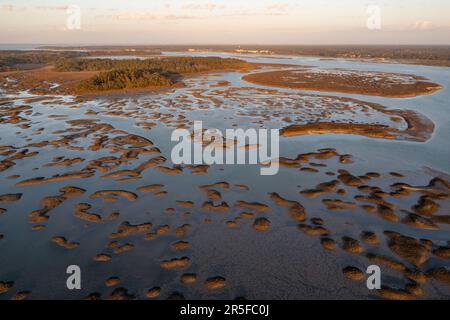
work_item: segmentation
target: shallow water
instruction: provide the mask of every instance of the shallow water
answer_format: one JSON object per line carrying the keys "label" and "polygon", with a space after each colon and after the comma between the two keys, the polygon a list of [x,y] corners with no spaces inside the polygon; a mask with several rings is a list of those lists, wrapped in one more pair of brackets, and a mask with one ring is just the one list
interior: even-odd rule
{"label": "shallow water", "polygon": [[[32,106],[32,111],[24,116],[30,128],[20,128],[15,124],[2,124],[0,145],[40,152],[37,156],[16,160],[14,166],[0,173],[0,194],[24,193],[20,201],[0,204],[7,212],[0,215],[0,254],[1,258],[0,281],[14,281],[14,287],[0,298],[7,299],[21,291],[31,291],[30,299],[79,299],[97,291],[104,299],[115,287],[107,288],[103,281],[112,276],[121,277],[120,285],[138,298],[144,299],[146,290],[156,286],[161,287],[161,299],[176,291],[189,299],[244,297],[248,299],[378,299],[377,293],[366,288],[365,282],[352,281],[343,276],[342,269],[350,264],[363,270],[372,263],[366,257],[367,252],[383,254],[404,264],[407,268],[416,269],[410,262],[389,249],[384,231],[396,231],[406,236],[433,241],[433,248],[448,245],[450,226],[439,223],[437,231],[415,228],[401,222],[422,194],[416,192],[400,199],[388,198],[400,220],[392,223],[360,208],[331,211],[322,203],[322,199],[339,199],[361,204],[352,198],[363,193],[342,183],[338,186],[348,192],[344,195],[328,194],[312,200],[300,195],[298,191],[314,188],[317,184],[337,179],[325,173],[344,169],[356,176],[375,171],[382,175],[365,183],[390,193],[392,183],[401,182],[416,186],[425,186],[436,176],[447,177],[450,172],[450,120],[448,111],[450,71],[446,68],[360,62],[299,57],[284,58],[236,55],[253,62],[311,65],[320,68],[342,68],[356,70],[408,73],[424,76],[445,87],[433,95],[401,99],[268,88],[243,81],[241,72],[214,73],[187,79],[185,88],[127,98],[111,98],[79,102],[70,97],[46,97],[34,102],[27,99],[36,97],[24,92],[10,92],[2,97],[7,106]],[[150,139],[167,160],[162,166],[171,167],[170,154],[175,143],[169,140],[171,133],[180,123],[190,128],[193,120],[202,120],[204,128],[280,128],[289,124],[284,118],[288,116],[295,121],[312,121],[325,112],[329,120],[354,120],[365,122],[390,123],[387,116],[374,110],[366,114],[339,109],[340,100],[325,96],[355,98],[362,101],[377,103],[392,109],[414,110],[428,117],[436,126],[432,138],[426,142],[374,139],[360,136],[329,134],[280,138],[280,156],[291,158],[323,148],[335,148],[339,154],[352,154],[353,163],[343,164],[335,157],[326,160],[312,159],[301,166],[315,168],[318,172],[301,171],[297,168],[282,167],[276,176],[260,176],[260,165],[212,165],[207,174],[193,175],[185,166],[181,174],[169,175],[152,167],[142,172],[139,180],[124,182],[101,178],[105,173],[96,171],[92,177],[60,181],[33,186],[17,187],[17,182],[36,177],[47,177],[85,168],[89,161],[108,156],[121,156],[107,148],[87,150],[96,135],[112,138],[122,133],[96,132],[68,143],[85,150],[70,150],[59,144],[35,148],[26,146],[41,141],[58,139],[71,132],[54,132],[74,128],[65,121],[76,119],[94,119],[123,131]],[[310,218],[321,218],[337,245],[334,251],[325,251],[320,244],[320,237],[308,235],[297,229],[298,222],[288,215],[287,208],[276,205],[268,196],[268,192],[276,192],[285,199],[297,201],[306,209],[306,224],[313,225]],[[152,232],[160,225],[170,225],[170,231],[150,241],[144,239],[145,233],[137,233],[118,240],[120,244],[132,243],[134,250],[118,254],[107,248],[109,237],[124,220],[132,224],[153,223]],[[83,195],[66,201],[49,212],[49,221],[37,224],[47,226],[42,231],[32,231],[28,218],[29,212],[43,207],[39,202],[43,197],[59,195],[59,187],[74,186],[87,190]],[[221,192],[223,200],[231,207],[226,213],[206,212],[201,207],[208,199],[198,186],[227,181],[231,189],[211,188]],[[359,240],[363,229],[376,233],[381,242],[376,246],[361,243],[364,252],[354,255],[343,250],[341,237],[348,236]],[[244,211],[252,212],[234,205],[240,200],[266,204],[269,208],[264,214],[253,211],[255,218],[238,220],[236,229],[225,225]],[[89,197],[95,191],[108,189],[133,191],[140,198],[131,202],[121,197],[113,204]],[[450,298],[450,286],[432,278],[422,287],[426,293],[420,298]],[[381,264],[383,285],[401,289],[410,282],[399,272]],[[82,290],[69,291],[66,287],[66,267],[72,264],[80,265],[82,272]],[[87,202],[93,207],[88,211],[102,216],[101,224],[84,221],[75,216],[73,205]],[[432,255],[418,269],[425,272],[437,267],[450,267],[449,261]],[[182,269],[163,269],[160,261],[189,256],[190,263]],[[138,159],[123,162],[111,171],[136,168],[141,163],[158,155],[139,154]],[[139,186],[162,183],[167,194],[162,197],[136,191]],[[80,157],[85,161],[68,166],[43,167],[59,155],[69,159]],[[205,289],[203,285],[206,279],[219,276],[226,278],[226,287],[216,290]],[[80,246],[72,251],[49,241],[54,236],[64,236],[70,242],[79,242]],[[260,233],[251,227],[257,217],[266,217],[271,223],[267,231]],[[180,282],[182,273],[196,273],[197,283],[188,285]],[[175,252],[169,245],[178,240],[189,241],[190,248]],[[436,215],[448,215],[449,198],[437,201],[441,207]],[[192,226],[185,235],[178,237],[172,232],[184,223]],[[109,262],[94,261],[92,257],[101,252],[112,256]],[[193,201],[193,208],[182,208],[176,204],[176,200]],[[195,56],[237,56],[218,53],[194,53]],[[120,212],[119,218],[111,222],[105,219],[111,212]],[[137,125],[144,120],[154,124],[149,131]],[[234,184],[248,184],[249,191],[237,189]],[[230,82],[228,86],[209,86],[222,80]],[[304,97],[303,93],[318,95],[322,98]],[[400,172],[404,177],[391,176],[390,172]],[[173,213],[165,213],[166,208],[175,208]],[[188,55],[184,53],[165,53],[165,55]],[[265,105],[274,100],[279,106]],[[327,167],[314,167],[318,162]],[[8,179],[12,175],[21,175],[15,179]],[[53,119],[50,115],[65,115]],[[204,218],[212,219],[207,225]],[[89,109],[96,113],[85,114]],[[396,124],[400,129],[405,123]]]}

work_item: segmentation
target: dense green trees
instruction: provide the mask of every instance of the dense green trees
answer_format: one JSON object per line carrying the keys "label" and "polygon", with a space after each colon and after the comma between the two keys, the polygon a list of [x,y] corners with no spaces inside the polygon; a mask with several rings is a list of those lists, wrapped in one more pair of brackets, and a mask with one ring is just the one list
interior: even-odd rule
{"label": "dense green trees", "polygon": [[217,57],[156,57],[145,59],[111,59],[89,58],[89,53],[65,51],[6,51],[0,53],[0,71],[5,71],[21,69],[26,64],[44,65],[53,64],[56,70],[61,72],[100,71],[100,73],[75,85],[76,90],[80,92],[90,92],[123,89],[157,87],[167,87],[173,85],[175,80],[181,75],[186,74],[202,72],[233,70],[243,69],[249,66],[247,62],[236,59],[225,59]]}
{"label": "dense green trees", "polygon": [[55,63],[61,59],[65,61],[71,58],[75,57],[79,57],[83,55],[82,53],[72,52],[58,52],[36,51],[0,51],[0,71],[9,71],[21,69],[22,65],[29,64],[35,64],[39,65],[51,63]]}
{"label": "dense green trees", "polygon": [[57,70],[62,71],[102,71],[106,70],[131,68],[140,69],[148,69],[166,72],[177,73],[179,74],[212,71],[217,71],[231,69],[237,69],[245,67],[247,63],[241,60],[235,59],[225,59],[217,57],[166,57],[164,58],[154,58],[142,60],[141,59],[123,60],[101,59],[64,59],[59,61],[56,65]]}
{"label": "dense green trees", "polygon": [[225,59],[214,57],[169,57],[167,58],[157,58],[142,60],[138,59],[128,60],[94,59],[66,59],[58,61],[56,65],[57,70],[62,71],[103,71],[90,79],[80,82],[76,87],[77,91],[82,92],[89,92],[110,90],[140,88],[157,87],[167,87],[174,84],[173,79],[175,79],[181,74],[212,71],[233,70],[244,68],[248,63],[237,59]]}
{"label": "dense green trees", "polygon": [[76,89],[81,92],[112,90],[123,89],[155,87],[166,87],[173,84],[172,80],[167,75],[151,70],[131,68],[125,69],[118,69],[102,72],[87,80],[82,81],[77,85]]}

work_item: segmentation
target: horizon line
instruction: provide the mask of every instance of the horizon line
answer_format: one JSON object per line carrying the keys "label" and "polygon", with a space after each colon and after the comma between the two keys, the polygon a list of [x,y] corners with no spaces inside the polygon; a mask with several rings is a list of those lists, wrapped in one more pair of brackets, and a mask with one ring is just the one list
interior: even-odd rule
{"label": "horizon line", "polygon": [[450,46],[450,43],[441,43],[419,44],[394,44],[390,43],[378,44],[370,43],[363,44],[347,43],[305,44],[272,44],[250,43],[218,43],[196,44],[191,43],[183,44],[155,44],[133,43],[64,43],[4,43],[0,42],[0,45],[24,45],[47,46],[63,46],[67,47],[84,46],[143,46],[152,47],[158,46],[162,47],[173,46],[242,46],[270,46],[274,47],[289,46],[389,46],[393,47],[410,46],[424,47],[425,46]]}

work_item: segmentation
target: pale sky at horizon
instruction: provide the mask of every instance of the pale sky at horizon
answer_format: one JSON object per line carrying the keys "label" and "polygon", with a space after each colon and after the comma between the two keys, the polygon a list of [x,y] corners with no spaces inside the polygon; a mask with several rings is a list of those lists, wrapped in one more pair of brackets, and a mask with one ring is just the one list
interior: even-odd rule
{"label": "pale sky at horizon", "polygon": [[[62,0],[0,0],[0,43],[79,44],[263,44],[444,44],[450,44],[450,0],[386,0],[382,1],[358,0],[261,0],[254,1],[234,0]],[[371,30],[367,28],[366,23],[369,16],[366,11],[369,5],[378,5],[381,9],[381,30]],[[68,30],[66,23],[71,14],[66,11],[70,5],[77,5],[81,10],[81,30]]]}

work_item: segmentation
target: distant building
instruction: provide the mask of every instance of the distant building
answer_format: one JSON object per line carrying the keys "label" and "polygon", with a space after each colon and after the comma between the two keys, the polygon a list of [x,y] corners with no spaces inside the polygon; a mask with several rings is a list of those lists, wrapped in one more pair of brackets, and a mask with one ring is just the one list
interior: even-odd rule
{"label": "distant building", "polygon": [[236,49],[235,52],[238,53],[256,54],[273,54],[275,53],[269,50],[254,50],[240,49]]}

